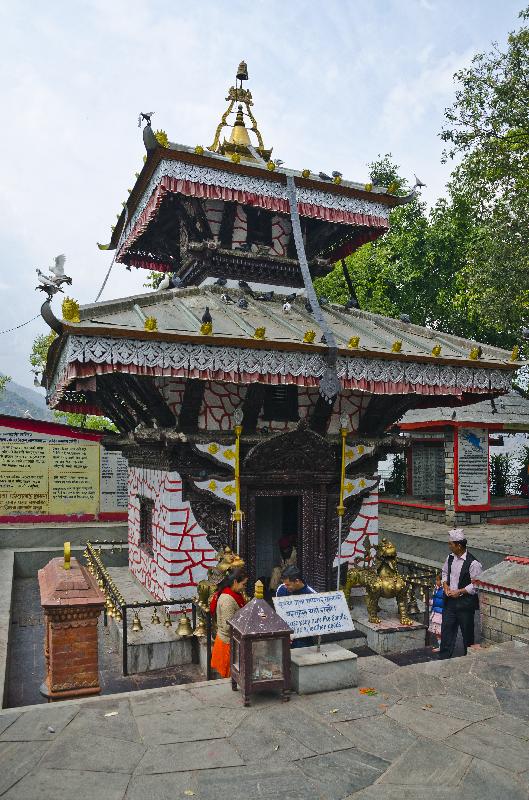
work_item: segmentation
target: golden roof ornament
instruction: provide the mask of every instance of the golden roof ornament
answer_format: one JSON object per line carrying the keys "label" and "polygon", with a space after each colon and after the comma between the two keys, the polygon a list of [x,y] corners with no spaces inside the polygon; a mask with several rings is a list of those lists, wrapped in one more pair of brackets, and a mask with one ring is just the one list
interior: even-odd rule
{"label": "golden roof ornament", "polygon": [[[250,90],[242,88],[242,82],[248,80],[248,71],[246,62],[241,61],[237,69],[235,86],[230,87],[226,99],[229,104],[216,130],[213,143],[208,149],[229,157],[237,164],[241,156],[246,160],[255,161],[263,160],[269,163],[272,149],[265,148],[263,139],[252,111],[253,99]],[[233,127],[229,140],[224,139],[221,143],[221,133],[225,127]],[[249,132],[253,132],[257,139],[257,147],[253,147]],[[235,122],[231,125],[227,121],[230,114],[236,113]],[[246,128],[245,116],[252,122],[250,127]],[[239,159],[234,159],[235,155],[239,155]]]}

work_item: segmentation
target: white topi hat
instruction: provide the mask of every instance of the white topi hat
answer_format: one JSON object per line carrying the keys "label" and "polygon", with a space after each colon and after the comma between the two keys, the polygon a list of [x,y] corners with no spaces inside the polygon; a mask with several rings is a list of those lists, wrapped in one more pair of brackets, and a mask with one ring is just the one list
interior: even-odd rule
{"label": "white topi hat", "polygon": [[449,531],[449,541],[454,542],[459,542],[466,539],[465,538],[464,530],[460,528],[456,528]]}

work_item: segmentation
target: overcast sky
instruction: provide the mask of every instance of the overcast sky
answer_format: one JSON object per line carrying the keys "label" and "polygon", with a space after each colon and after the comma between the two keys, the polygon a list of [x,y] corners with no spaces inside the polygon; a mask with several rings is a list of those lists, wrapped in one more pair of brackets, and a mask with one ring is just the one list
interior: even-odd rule
{"label": "overcast sky", "polygon": [[[173,142],[210,145],[239,61],[247,60],[256,116],[267,145],[292,168],[343,172],[346,178],[363,181],[368,179],[367,162],[388,151],[413,183],[413,172],[429,185],[424,194],[430,204],[443,193],[450,169],[440,164],[443,113],[454,97],[453,73],[496,40],[503,45],[508,32],[519,26],[517,16],[524,0],[299,0],[179,2],[175,0],[32,0],[0,0],[2,114],[0,157],[0,253],[1,331],[38,315],[43,296],[35,291],[35,267],[46,268],[58,253],[67,253],[67,272],[74,279],[70,294],[82,303],[94,301],[112,256],[97,249],[96,242],[106,242],[144,154],[137,112],[155,110],[154,127],[164,129]],[[0,370],[22,384],[32,386],[28,357],[34,336],[49,331],[40,318],[20,330],[0,336]],[[141,291],[145,272],[132,273],[115,264],[102,300]]]}

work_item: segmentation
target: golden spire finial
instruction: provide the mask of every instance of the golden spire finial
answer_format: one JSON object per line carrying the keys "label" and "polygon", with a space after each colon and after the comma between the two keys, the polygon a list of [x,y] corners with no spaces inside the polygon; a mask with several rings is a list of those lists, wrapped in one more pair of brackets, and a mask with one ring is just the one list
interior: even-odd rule
{"label": "golden spire finial", "polygon": [[[208,149],[226,156],[240,155],[246,160],[257,161],[261,157],[265,162],[269,162],[272,149],[266,149],[255,118],[252,112],[253,100],[250,90],[242,88],[242,82],[248,80],[248,69],[245,61],[241,61],[237,69],[235,86],[230,87],[226,99],[229,103],[227,110],[223,114],[215,133],[214,141]],[[221,142],[220,136],[224,127],[232,127],[232,132],[229,141],[225,139]],[[235,122],[231,126],[227,121],[230,114],[234,113],[236,103],[237,107]],[[254,148],[249,135],[249,130],[253,132],[257,138],[258,146]],[[251,122],[251,126],[247,128],[244,119],[246,115]],[[254,155],[257,150],[258,158]]]}

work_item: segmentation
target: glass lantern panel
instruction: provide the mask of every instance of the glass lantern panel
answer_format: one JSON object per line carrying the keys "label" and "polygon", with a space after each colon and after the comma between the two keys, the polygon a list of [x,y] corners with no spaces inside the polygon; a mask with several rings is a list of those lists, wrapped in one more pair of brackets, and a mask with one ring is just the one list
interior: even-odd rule
{"label": "glass lantern panel", "polygon": [[283,650],[282,641],[278,639],[272,639],[268,640],[258,640],[252,642],[252,681],[267,680],[275,680],[283,678]]}
{"label": "glass lantern panel", "polygon": [[240,670],[240,649],[239,642],[233,638],[232,643],[232,663],[239,672]]}

